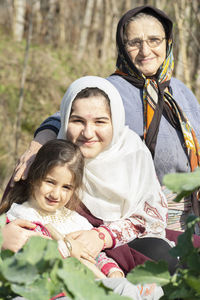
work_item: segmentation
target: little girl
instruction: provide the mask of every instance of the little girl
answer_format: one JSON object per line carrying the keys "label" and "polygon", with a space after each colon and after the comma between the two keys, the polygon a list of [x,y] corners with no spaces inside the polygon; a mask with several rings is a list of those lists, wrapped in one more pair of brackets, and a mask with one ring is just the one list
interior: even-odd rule
{"label": "little girl", "polygon": [[[31,221],[36,225],[34,230],[42,232],[44,235],[51,236],[45,225],[50,224],[61,234],[64,236],[72,232],[80,230],[89,230],[94,227],[83,217],[75,211],[80,203],[78,195],[82,182],[84,163],[84,159],[78,147],[72,143],[65,140],[60,140],[56,139],[47,143],[41,148],[36,156],[34,161],[30,168],[27,179],[19,182],[12,188],[6,199],[0,204],[0,214],[6,212],[8,222],[12,221],[19,218]],[[105,252],[101,252],[95,261],[92,257],[89,250],[76,240],[70,239],[65,239],[67,247],[64,257],[67,249],[68,255],[73,256],[79,259],[86,259],[93,263],[108,277],[124,277],[123,272],[114,260],[106,256]],[[63,247],[58,250],[62,251]]]}
{"label": "little girl", "polygon": [[[163,294],[161,288],[154,285],[137,286],[132,284],[125,278],[115,278],[124,276],[123,272],[114,260],[106,256],[104,252],[101,251],[95,262],[89,250],[76,240],[68,239],[67,234],[79,230],[95,230],[88,220],[75,211],[80,204],[79,195],[82,182],[84,164],[84,160],[81,152],[78,147],[72,143],[65,140],[56,139],[48,142],[40,148],[29,170],[27,178],[16,183],[7,196],[0,204],[0,214],[6,213],[8,222],[18,219],[24,219],[33,222],[36,226],[34,230],[39,231],[48,236],[50,235],[45,225],[50,224],[61,234],[67,237],[66,243],[71,256],[73,256],[79,259],[83,258],[96,263],[96,265],[108,278],[102,279],[103,284],[108,287],[113,289],[113,291],[121,295],[128,296],[132,299],[157,300]],[[149,294],[149,289],[153,288],[154,292]],[[69,299],[65,297],[62,299]]]}

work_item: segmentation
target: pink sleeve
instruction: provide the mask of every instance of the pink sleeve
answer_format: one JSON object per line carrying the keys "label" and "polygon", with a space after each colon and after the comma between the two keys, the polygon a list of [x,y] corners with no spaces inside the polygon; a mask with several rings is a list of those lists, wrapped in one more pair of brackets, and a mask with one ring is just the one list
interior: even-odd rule
{"label": "pink sleeve", "polygon": [[108,257],[105,252],[100,252],[100,253],[96,259],[96,265],[101,271],[103,273],[107,276],[111,273],[115,271],[119,271],[123,274],[124,274],[123,272],[118,265],[113,259]]}

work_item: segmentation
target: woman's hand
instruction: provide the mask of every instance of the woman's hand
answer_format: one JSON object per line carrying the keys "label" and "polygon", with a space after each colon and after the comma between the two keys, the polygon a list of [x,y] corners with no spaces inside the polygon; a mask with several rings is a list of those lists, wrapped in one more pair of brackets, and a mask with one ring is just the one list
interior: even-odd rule
{"label": "woman's hand", "polygon": [[42,145],[41,145],[36,142],[32,141],[31,144],[30,148],[26,150],[22,156],[21,156],[15,169],[12,176],[11,187],[15,186],[14,185],[14,182],[19,181],[20,179],[24,179],[23,180],[27,178],[27,175],[30,167],[33,162],[36,155],[38,151]]}
{"label": "woman's hand", "polygon": [[72,248],[70,252],[72,257],[74,257],[80,260],[80,258],[86,259],[87,260],[94,264],[96,263],[96,262],[93,257],[91,252],[79,241],[71,238],[67,235],[66,234],[66,238],[70,243]]}
{"label": "woman's hand", "polygon": [[44,237],[41,233],[32,231],[27,229],[33,229],[37,226],[36,225],[26,220],[17,219],[5,225],[2,229],[3,240],[2,249],[8,249],[14,252],[18,252],[24,245],[31,236],[39,236]]}
{"label": "woman's hand", "polygon": [[[83,244],[88,250],[92,254],[93,258],[96,258],[103,248],[104,246],[104,240],[100,239],[99,236],[99,232],[98,232],[95,230],[80,230],[82,231],[78,231],[68,234],[67,236],[72,239],[77,240]],[[101,232],[103,232],[105,236],[106,248],[108,248],[112,247],[112,240],[109,234],[106,229],[101,228]]]}
{"label": "woman's hand", "polygon": [[10,185],[12,186],[10,187],[14,186],[14,182],[18,181],[21,179],[26,179],[30,167],[33,162],[35,157],[37,153],[41,147],[43,145],[48,141],[53,139],[56,138],[56,134],[53,131],[49,130],[44,130],[40,132],[39,132],[35,139],[31,141],[29,148],[24,153],[20,158],[18,163],[13,173]]}

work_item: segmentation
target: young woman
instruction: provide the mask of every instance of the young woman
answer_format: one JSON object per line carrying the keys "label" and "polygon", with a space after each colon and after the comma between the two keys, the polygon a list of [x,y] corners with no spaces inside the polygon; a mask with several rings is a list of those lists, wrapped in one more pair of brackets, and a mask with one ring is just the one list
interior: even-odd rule
{"label": "young woman", "polygon": [[[100,243],[103,251],[105,242],[104,241],[105,236],[90,224],[87,219],[83,217],[75,211],[80,205],[79,195],[81,195],[80,189],[82,184],[83,170],[84,164],[82,152],[85,157],[92,157],[98,155],[110,142],[112,138],[113,132],[111,123],[109,105],[104,102],[106,101],[103,91],[95,89],[88,89],[81,94],[85,96],[97,93],[95,96],[83,99],[83,102],[88,100],[92,102],[93,109],[101,110],[95,113],[102,115],[95,121],[98,125],[96,140],[96,142],[92,141],[83,142],[83,132],[79,140],[79,133],[80,125],[77,114],[76,106],[77,104],[80,110],[84,114],[84,106],[89,114],[91,105],[88,103],[81,108],[79,95],[72,108],[70,117],[72,123],[68,130],[69,140],[73,141],[80,146],[81,152],[78,146],[68,141],[61,139],[53,140],[48,142],[40,148],[30,168],[26,179],[18,182],[9,192],[7,196],[0,205],[0,214],[6,212],[8,220],[11,223],[18,218],[30,221],[35,224],[34,230],[38,231],[47,236],[51,236],[47,227],[50,223],[61,235],[65,236],[64,240],[66,244],[60,243],[58,245],[59,250],[64,257],[73,256],[79,259],[94,272],[97,277],[102,279],[105,286],[112,288],[114,292],[131,297],[131,299],[146,300],[158,300],[163,294],[162,289],[154,284],[140,285],[135,286],[130,283],[124,278],[118,279],[124,276],[123,272],[114,260],[108,257],[104,252],[100,252],[95,261],[89,249],[76,239],[75,240],[70,237],[69,233],[79,230],[86,230],[98,232],[97,238]],[[96,265],[108,278],[103,279],[102,274],[92,265],[84,260],[88,260]],[[88,125],[84,136],[89,135],[90,125]],[[97,137],[101,140],[97,143]],[[89,142],[89,147],[85,146]]]}
{"label": "young woman", "polygon": [[[114,86],[105,79],[94,76],[87,76],[77,80],[71,84],[66,93],[61,104],[61,127],[58,137],[67,139],[78,145],[85,159],[85,169],[83,183],[83,200],[84,206],[81,213],[86,216],[97,229],[77,232],[71,234],[71,238],[77,239],[92,251],[94,258],[103,248],[110,249],[107,253],[117,261],[125,273],[129,272],[136,264],[142,263],[147,259],[153,259],[157,260],[164,259],[168,261],[170,273],[174,272],[177,261],[169,255],[170,243],[166,238],[166,226],[168,209],[166,200],[156,176],[151,154],[138,135],[125,126],[125,115],[121,98]],[[145,248],[144,253],[147,257],[141,254],[138,259],[135,249]],[[104,241],[99,237],[104,236]]]}

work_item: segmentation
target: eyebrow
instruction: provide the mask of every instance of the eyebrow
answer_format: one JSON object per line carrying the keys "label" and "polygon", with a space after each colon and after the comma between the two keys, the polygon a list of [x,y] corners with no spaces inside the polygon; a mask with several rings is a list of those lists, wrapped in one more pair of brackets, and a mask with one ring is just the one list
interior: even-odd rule
{"label": "eyebrow", "polygon": [[[146,37],[148,38],[152,38],[159,37],[163,37],[161,35],[156,34],[154,35],[150,35]],[[130,40],[143,40],[139,37],[134,37]]]}
{"label": "eyebrow", "polygon": [[[86,120],[84,118],[78,115],[72,115],[71,114],[70,119],[73,118],[78,118],[84,120]],[[108,120],[111,118],[107,117],[102,117],[104,116],[95,118],[95,120],[102,120],[103,119]]]}
{"label": "eyebrow", "polygon": [[[47,176],[44,180],[51,180],[55,182],[57,182],[57,180],[56,180],[52,177],[51,176]],[[71,184],[65,183],[63,184],[66,185],[70,187],[70,188],[74,188],[75,187]]]}

